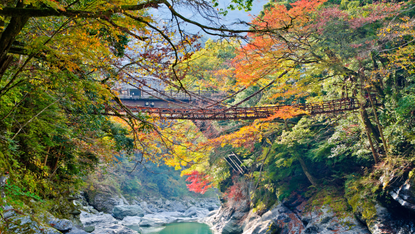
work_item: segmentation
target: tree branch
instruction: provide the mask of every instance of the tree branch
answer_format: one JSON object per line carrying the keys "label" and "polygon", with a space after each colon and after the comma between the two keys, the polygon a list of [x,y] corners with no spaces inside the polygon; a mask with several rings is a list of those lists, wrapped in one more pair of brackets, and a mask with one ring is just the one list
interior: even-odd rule
{"label": "tree branch", "polygon": [[134,5],[127,5],[117,6],[111,9],[95,12],[97,11],[72,10],[65,10],[49,8],[34,8],[12,7],[6,7],[0,10],[0,15],[5,16],[15,16],[38,17],[61,16],[71,17],[92,18],[97,18],[105,16],[109,16],[117,13],[121,13],[125,11],[136,11],[145,9],[150,8],[158,8],[160,4],[165,2],[161,0],[153,0],[145,3]]}

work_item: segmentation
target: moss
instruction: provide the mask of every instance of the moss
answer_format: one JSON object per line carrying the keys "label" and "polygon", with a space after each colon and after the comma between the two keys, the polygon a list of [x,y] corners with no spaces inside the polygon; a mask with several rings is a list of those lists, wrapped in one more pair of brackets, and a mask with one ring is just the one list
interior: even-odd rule
{"label": "moss", "polygon": [[380,187],[380,183],[378,179],[375,179],[379,176],[371,173],[366,176],[359,177],[355,176],[351,178],[346,182],[345,195],[347,199],[348,203],[351,207],[354,213],[358,215],[364,221],[368,223],[376,216],[376,208],[377,198],[379,194]]}
{"label": "moss", "polygon": [[315,191],[315,193],[310,197],[309,203],[313,209],[317,209],[321,207],[326,206],[330,207],[333,212],[334,212],[335,216],[341,219],[345,218],[350,216],[351,210],[345,198],[344,192],[340,188],[331,186],[327,186],[323,188]]}

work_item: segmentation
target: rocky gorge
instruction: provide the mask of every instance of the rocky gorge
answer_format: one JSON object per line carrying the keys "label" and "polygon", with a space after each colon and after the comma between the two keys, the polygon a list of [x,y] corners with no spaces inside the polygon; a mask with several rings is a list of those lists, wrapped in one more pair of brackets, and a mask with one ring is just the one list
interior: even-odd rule
{"label": "rocky gorge", "polygon": [[[289,197],[276,203],[270,208],[263,212],[254,212],[249,205],[249,200],[240,200],[228,206],[224,205],[212,215],[205,218],[202,221],[210,225],[215,233],[232,234],[286,234],[290,233],[303,234],[321,233],[372,234],[388,233],[391,234],[406,234],[415,233],[415,195],[414,178],[410,176],[407,180],[391,184],[384,196],[379,198],[375,204],[370,208],[364,206],[358,207],[357,212],[352,212],[340,213],[334,210],[332,204],[327,204],[321,205],[311,204],[309,199],[296,192]],[[369,218],[363,216],[369,212],[374,212]]]}
{"label": "rocky gorge", "polygon": [[214,233],[233,234],[243,234],[334,233],[359,234],[395,233],[400,234],[415,233],[414,213],[415,201],[413,182],[411,178],[401,183],[394,184],[387,195],[392,200],[387,203],[378,202],[375,206],[374,214],[369,220],[362,217],[363,208],[354,213],[340,214],[328,204],[320,205],[310,204],[310,200],[298,193],[293,193],[290,197],[278,202],[268,209],[262,212],[252,209],[248,200],[239,200],[235,202],[221,204],[217,198],[198,198],[186,197],[179,199],[153,198],[153,199],[137,197],[130,202],[121,195],[114,195],[107,200],[98,195],[95,200],[88,200],[88,196],[84,193],[71,198],[75,208],[80,212],[74,212],[74,219],[58,219],[47,213],[37,218],[33,218],[30,214],[21,212],[10,206],[4,207],[3,219],[8,221],[8,233],[53,233],[84,234],[88,233],[101,234],[125,234],[148,233],[162,229],[167,224],[181,222],[199,222],[208,224]]}

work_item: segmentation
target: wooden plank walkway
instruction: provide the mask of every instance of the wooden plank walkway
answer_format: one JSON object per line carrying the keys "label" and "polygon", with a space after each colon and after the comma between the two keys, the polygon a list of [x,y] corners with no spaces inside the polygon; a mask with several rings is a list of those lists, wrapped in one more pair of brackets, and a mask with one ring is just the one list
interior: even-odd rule
{"label": "wooden plank walkway", "polygon": [[[159,108],[135,106],[127,106],[132,112],[143,112],[158,116],[161,118],[170,119],[206,120],[217,120],[258,119],[267,118],[275,114],[279,110],[288,106],[296,108],[306,112],[298,115],[313,115],[324,114],[348,111],[359,109],[360,105],[357,99],[349,98],[344,98],[342,99],[333,100],[317,103],[298,104],[288,105],[281,105],[258,107],[252,107],[220,108],[198,109],[174,108]],[[376,105],[378,105],[377,98],[376,100],[373,96],[372,99]],[[368,107],[370,102],[367,99],[366,103],[366,107]]]}

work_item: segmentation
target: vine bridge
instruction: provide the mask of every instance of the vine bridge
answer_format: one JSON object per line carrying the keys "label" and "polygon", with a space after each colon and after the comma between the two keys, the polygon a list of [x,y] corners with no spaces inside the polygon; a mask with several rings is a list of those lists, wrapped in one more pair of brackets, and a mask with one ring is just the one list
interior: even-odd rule
{"label": "vine bridge", "polygon": [[[352,97],[313,103],[282,105],[270,105],[258,107],[239,107],[237,106],[259,93],[253,94],[248,98],[231,107],[226,106],[223,102],[237,94],[229,95],[228,93],[212,91],[190,90],[179,91],[165,90],[162,86],[148,90],[150,87],[140,89],[134,88],[130,89],[118,90],[120,94],[118,97],[122,102],[124,106],[128,108],[133,112],[147,113],[153,115],[166,119],[208,120],[231,120],[262,119],[271,117],[280,114],[282,115],[287,114],[293,116],[310,115],[327,114],[354,110],[359,109],[361,105],[358,99]],[[375,94],[367,94],[363,104],[365,108],[370,106],[371,100],[374,105],[379,105]]]}
{"label": "vine bridge", "polygon": [[[333,113],[355,110],[360,108],[360,104],[357,99],[351,98],[344,98],[335,100],[314,103],[283,105],[278,105],[258,107],[218,107],[202,109],[204,108],[182,108],[176,107],[168,108],[150,107],[146,106],[126,105],[132,112],[142,112],[157,116],[161,118],[170,119],[204,120],[222,120],[255,119],[259,119],[271,117],[280,111],[287,111],[287,106],[301,111],[296,116],[305,115],[313,115]],[[376,106],[379,104],[375,98],[371,98]],[[365,107],[368,107],[370,102],[366,101]]]}

